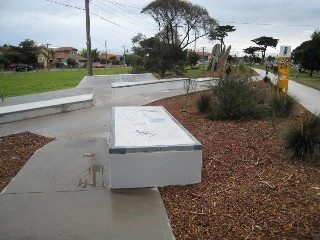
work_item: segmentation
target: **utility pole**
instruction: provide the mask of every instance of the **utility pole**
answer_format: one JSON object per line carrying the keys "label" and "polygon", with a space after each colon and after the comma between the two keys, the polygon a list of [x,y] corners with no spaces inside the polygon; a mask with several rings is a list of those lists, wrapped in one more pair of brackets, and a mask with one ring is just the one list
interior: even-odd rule
{"label": "utility pole", "polygon": [[205,61],[204,50],[205,52],[205,47],[203,45],[202,50],[202,59],[203,65]]}
{"label": "utility pole", "polygon": [[106,52],[108,52],[107,47],[107,42],[105,39],[105,48],[106,48],[105,52],[106,64],[106,69],[107,67],[107,63],[108,65],[107,60],[108,53]]}
{"label": "utility pole", "polygon": [[126,47],[125,46],[121,46],[125,49],[124,50],[123,54],[124,52],[123,56],[124,62],[123,60],[123,65],[125,65],[126,61],[125,53],[126,49]]}
{"label": "utility pole", "polygon": [[49,45],[50,45],[52,44],[46,43],[47,55],[47,70],[50,70],[50,66],[49,65],[50,60],[49,57],[50,59],[49,47],[48,49]]}
{"label": "utility pole", "polygon": [[85,0],[85,4],[86,18],[86,29],[87,45],[87,49],[88,67],[88,75],[91,76],[93,75],[92,61],[91,50],[91,45],[90,28],[90,17],[89,4],[89,0]]}

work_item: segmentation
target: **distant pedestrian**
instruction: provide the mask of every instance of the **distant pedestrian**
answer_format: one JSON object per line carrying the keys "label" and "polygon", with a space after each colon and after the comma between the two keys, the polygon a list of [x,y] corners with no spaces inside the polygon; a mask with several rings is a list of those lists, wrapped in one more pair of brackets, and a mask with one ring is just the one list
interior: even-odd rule
{"label": "distant pedestrian", "polygon": [[228,78],[230,76],[232,71],[230,66],[230,64],[226,70],[226,74]]}
{"label": "distant pedestrian", "polygon": [[269,69],[269,64],[266,64],[266,75],[268,75]]}

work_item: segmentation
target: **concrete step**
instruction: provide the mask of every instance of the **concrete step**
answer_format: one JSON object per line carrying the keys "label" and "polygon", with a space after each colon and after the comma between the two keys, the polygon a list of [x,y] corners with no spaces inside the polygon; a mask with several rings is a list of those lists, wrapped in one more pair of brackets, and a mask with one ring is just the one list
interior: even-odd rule
{"label": "concrete step", "polygon": [[27,119],[48,115],[53,114],[67,112],[86,108],[93,107],[94,103],[94,94],[85,94],[83,95],[53,99],[35,102],[4,106],[0,107],[0,124]]}

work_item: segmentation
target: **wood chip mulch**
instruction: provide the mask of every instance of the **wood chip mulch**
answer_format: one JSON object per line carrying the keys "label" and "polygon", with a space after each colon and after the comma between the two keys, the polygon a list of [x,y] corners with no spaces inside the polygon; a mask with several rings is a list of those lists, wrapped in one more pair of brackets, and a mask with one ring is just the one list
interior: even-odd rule
{"label": "wood chip mulch", "polygon": [[[319,164],[291,160],[291,154],[285,149],[283,141],[269,120],[257,120],[245,122],[233,121],[210,121],[194,107],[186,106],[184,95],[162,100],[148,104],[154,106],[163,106],[187,129],[203,144],[203,156],[202,179],[201,183],[187,186],[172,186],[160,188],[161,195],[165,205],[170,222],[177,240],[206,239],[320,239],[320,168]],[[188,98],[191,103],[202,93],[197,93]],[[279,120],[279,125],[287,125],[292,120]],[[296,123],[300,116],[296,115],[292,121]]]}
{"label": "wood chip mulch", "polygon": [[42,136],[28,132],[21,133],[5,136],[0,137],[0,193],[11,180],[19,171],[36,151],[55,139]]}

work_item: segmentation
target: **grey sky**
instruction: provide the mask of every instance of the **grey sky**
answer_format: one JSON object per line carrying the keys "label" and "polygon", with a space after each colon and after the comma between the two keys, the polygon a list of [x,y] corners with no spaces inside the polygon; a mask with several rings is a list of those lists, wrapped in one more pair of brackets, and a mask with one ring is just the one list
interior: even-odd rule
{"label": "grey sky", "polygon": [[[293,49],[304,41],[309,40],[312,32],[320,27],[320,0],[304,0],[270,0],[266,1],[256,0],[191,0],[191,2],[206,8],[211,16],[217,20],[221,25],[229,24],[235,26],[237,30],[229,35],[225,41],[227,45],[232,45],[233,54],[242,55],[243,48],[255,45],[250,40],[263,36],[268,36],[280,39],[277,49],[269,49],[269,53],[277,53],[280,45],[290,45]],[[86,47],[85,22],[85,11],[54,3],[57,2],[83,9],[85,0],[54,0],[50,2],[45,0],[1,0],[0,17],[0,45],[7,44],[15,45],[27,38],[35,41],[39,44],[50,43],[52,47],[73,46],[80,50]],[[90,4],[91,12],[97,15],[91,15],[91,25],[92,47],[105,51],[104,44],[107,40],[108,51],[119,55],[123,50],[123,45],[130,49],[132,47],[131,38],[139,32],[149,37],[153,36],[157,29],[157,25],[150,16],[140,13],[142,7],[146,6],[151,0],[91,0]],[[201,38],[196,45],[198,51],[204,47],[206,51],[211,51],[213,43]],[[195,48],[193,43],[189,48]]]}

